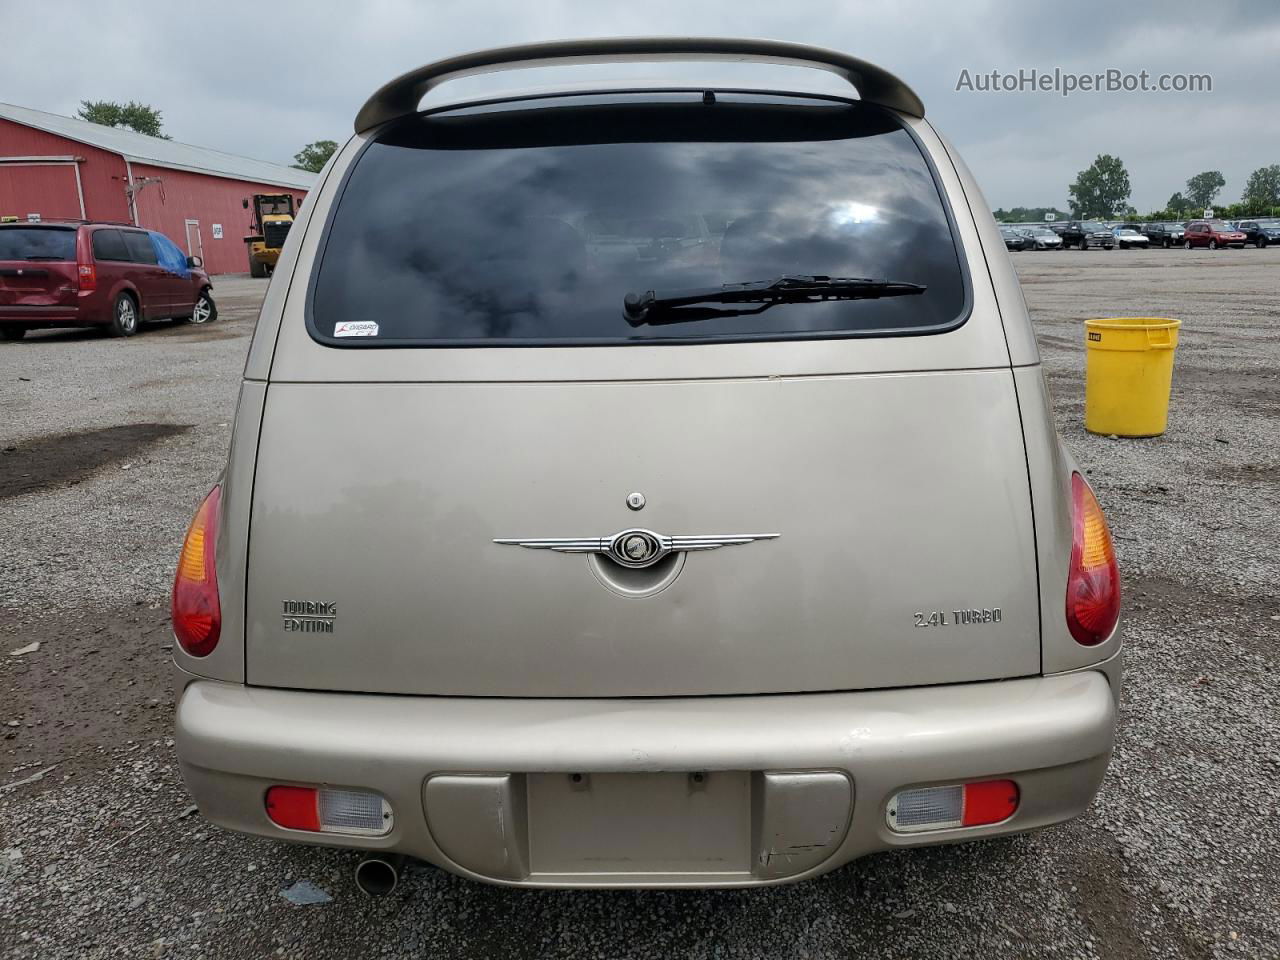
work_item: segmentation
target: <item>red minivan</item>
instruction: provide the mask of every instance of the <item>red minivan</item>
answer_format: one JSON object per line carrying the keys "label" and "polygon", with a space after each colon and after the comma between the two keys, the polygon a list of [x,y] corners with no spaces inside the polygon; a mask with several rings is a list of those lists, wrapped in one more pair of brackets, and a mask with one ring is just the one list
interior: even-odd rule
{"label": "red minivan", "polygon": [[1247,238],[1245,234],[1220,220],[1203,220],[1187,223],[1184,234],[1184,249],[1203,246],[1212,249],[1235,247],[1244,248]]}
{"label": "red minivan", "polygon": [[128,337],[137,331],[140,321],[173,318],[189,319],[194,323],[208,323],[218,315],[211,293],[211,282],[198,258],[189,258],[163,234],[122,224],[61,222],[20,222],[0,224],[0,337],[6,340],[20,340],[31,328],[103,326],[114,336]]}

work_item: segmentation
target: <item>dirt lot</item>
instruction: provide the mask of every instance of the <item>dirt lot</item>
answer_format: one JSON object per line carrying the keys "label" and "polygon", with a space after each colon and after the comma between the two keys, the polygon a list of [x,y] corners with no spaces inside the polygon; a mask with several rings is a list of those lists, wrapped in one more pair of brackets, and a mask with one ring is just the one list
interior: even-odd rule
{"label": "dirt lot", "polygon": [[[879,855],[799,886],[742,892],[534,892],[487,888],[422,865],[390,899],[366,901],[348,880],[353,856],[224,834],[191,812],[172,756],[167,592],[178,544],[193,509],[221,469],[241,366],[265,282],[233,277],[217,282],[221,319],[213,326],[157,325],[126,342],[83,332],[49,332],[0,350],[0,957],[351,957],[363,955],[630,957],[1280,957],[1280,508],[1280,248],[1237,252],[1064,252],[1014,255],[1038,330],[1062,436],[1092,477],[1116,534],[1125,576],[1128,660],[1118,753],[1095,807],[1077,822],[1036,835],[957,847]],[[1169,434],[1156,440],[1112,440],[1083,432],[1082,318],[1113,314],[1174,316],[1184,320]],[[295,907],[279,894],[298,879],[331,893],[331,903]],[[37,652],[9,654],[38,640]]]}

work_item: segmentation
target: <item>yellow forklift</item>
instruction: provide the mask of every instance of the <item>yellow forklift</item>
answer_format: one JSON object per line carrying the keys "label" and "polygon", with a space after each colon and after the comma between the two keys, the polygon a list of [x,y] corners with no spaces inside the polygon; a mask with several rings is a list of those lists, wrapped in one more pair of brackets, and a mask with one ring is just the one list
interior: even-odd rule
{"label": "yellow forklift", "polygon": [[256,195],[243,201],[244,208],[252,210],[251,235],[245,237],[251,277],[260,278],[269,276],[274,269],[286,237],[293,223],[296,210],[293,196],[289,194]]}

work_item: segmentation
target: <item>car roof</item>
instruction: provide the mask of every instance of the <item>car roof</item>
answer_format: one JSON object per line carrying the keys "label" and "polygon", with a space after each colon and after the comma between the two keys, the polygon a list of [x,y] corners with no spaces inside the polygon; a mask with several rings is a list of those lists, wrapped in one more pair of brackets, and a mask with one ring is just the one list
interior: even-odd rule
{"label": "car roof", "polygon": [[86,220],[66,219],[42,219],[38,221],[23,220],[4,222],[0,222],[0,227],[48,227],[71,228],[126,227],[132,229],[143,230],[147,229],[128,222]]}

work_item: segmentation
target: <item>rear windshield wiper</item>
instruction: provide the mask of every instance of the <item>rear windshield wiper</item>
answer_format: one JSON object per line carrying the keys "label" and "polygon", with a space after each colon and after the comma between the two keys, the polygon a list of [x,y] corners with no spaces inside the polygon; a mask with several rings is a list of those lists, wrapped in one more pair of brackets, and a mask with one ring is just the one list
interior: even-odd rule
{"label": "rear windshield wiper", "polygon": [[[900,281],[864,278],[838,278],[816,275],[786,275],[771,281],[760,281],[665,292],[651,290],[642,294],[628,293],[624,299],[624,316],[631,326],[670,324],[717,317],[757,314],[777,304],[866,299],[922,294],[928,288],[924,285]],[[761,304],[753,309],[720,310],[695,306],[706,303],[729,304]]]}
{"label": "rear windshield wiper", "polygon": [[66,258],[56,255],[32,255],[21,258],[26,261],[64,261]]}

